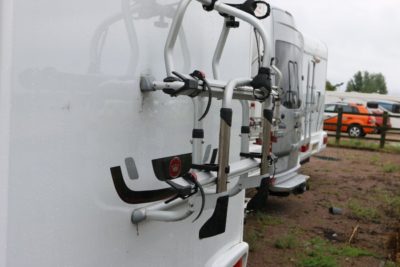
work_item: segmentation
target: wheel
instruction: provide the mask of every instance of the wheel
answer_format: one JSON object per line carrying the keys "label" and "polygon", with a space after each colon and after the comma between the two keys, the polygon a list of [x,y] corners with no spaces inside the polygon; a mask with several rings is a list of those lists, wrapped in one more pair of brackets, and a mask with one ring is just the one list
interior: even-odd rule
{"label": "wheel", "polygon": [[363,132],[362,128],[358,125],[350,125],[348,129],[348,133],[350,137],[359,137],[363,136]]}

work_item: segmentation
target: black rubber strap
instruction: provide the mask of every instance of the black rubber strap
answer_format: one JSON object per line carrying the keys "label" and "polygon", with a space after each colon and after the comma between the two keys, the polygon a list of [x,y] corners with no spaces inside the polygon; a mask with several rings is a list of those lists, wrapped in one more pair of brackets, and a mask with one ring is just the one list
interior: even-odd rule
{"label": "black rubber strap", "polygon": [[244,134],[250,134],[250,127],[248,126],[242,126],[241,129],[241,133]]}
{"label": "black rubber strap", "polygon": [[241,157],[254,159],[255,158],[260,159],[262,158],[262,154],[260,153],[240,153],[240,155]]}
{"label": "black rubber strap", "polygon": [[230,128],[232,125],[232,116],[233,114],[232,109],[228,108],[221,108],[220,113],[220,115],[221,119],[225,121],[228,125]]}
{"label": "black rubber strap", "polygon": [[265,117],[268,121],[268,122],[272,124],[273,117],[273,113],[272,110],[264,109],[263,112],[264,119]]}
{"label": "black rubber strap", "polygon": [[204,137],[204,130],[202,129],[193,129],[192,134],[192,138],[197,139],[203,139]]}

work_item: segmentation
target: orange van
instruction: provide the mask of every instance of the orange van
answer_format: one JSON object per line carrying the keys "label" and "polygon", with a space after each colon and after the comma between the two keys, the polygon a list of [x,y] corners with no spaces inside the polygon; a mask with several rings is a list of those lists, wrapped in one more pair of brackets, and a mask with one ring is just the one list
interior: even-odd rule
{"label": "orange van", "polygon": [[365,106],[361,104],[351,103],[333,103],[331,104],[325,104],[324,117],[324,130],[331,131],[336,131],[337,125],[333,125],[338,123],[338,108],[341,107],[343,108],[342,124],[341,132],[347,132],[350,137],[362,137],[368,134],[375,133],[377,129],[369,127],[376,127],[376,121],[374,116],[357,115],[357,113],[366,114],[370,114],[369,110]]}

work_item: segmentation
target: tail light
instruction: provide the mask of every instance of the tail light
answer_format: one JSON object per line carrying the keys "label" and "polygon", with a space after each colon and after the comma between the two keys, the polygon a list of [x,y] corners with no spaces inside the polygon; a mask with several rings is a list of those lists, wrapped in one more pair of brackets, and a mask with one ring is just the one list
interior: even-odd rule
{"label": "tail light", "polygon": [[243,267],[243,258],[240,258],[235,264],[233,267]]}
{"label": "tail light", "polygon": [[376,122],[375,118],[374,117],[370,117],[369,115],[368,120],[368,124],[375,124]]}
{"label": "tail light", "polygon": [[308,151],[310,146],[310,144],[306,144],[306,145],[301,146],[300,151],[301,152],[303,153]]}
{"label": "tail light", "polygon": [[323,143],[325,146],[328,142],[328,137],[326,134],[323,139]]}

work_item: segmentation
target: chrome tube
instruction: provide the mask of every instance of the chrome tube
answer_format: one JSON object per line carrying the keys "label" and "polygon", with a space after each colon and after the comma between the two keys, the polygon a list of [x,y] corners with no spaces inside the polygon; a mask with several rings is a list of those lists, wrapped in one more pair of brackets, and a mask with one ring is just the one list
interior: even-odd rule
{"label": "chrome tube", "polygon": [[[266,51],[267,45],[267,34],[263,25],[262,21],[252,15],[245,12],[236,8],[223,3],[221,1],[217,1],[215,4],[214,9],[218,11],[219,12],[227,14],[236,17],[245,21],[251,25],[257,30],[260,35],[263,42],[263,46]],[[268,59],[268,54],[266,53],[265,52],[263,56],[262,67],[268,67],[269,64]]]}
{"label": "chrome tube", "polygon": [[180,28],[181,28],[183,19],[188,6],[190,4],[191,0],[182,0],[177,8],[173,21],[172,21],[170,29],[165,46],[164,51],[165,66],[166,68],[167,76],[171,76],[174,69],[173,53],[173,49],[175,46],[177,38]]}
{"label": "chrome tube", "polygon": [[227,38],[231,29],[226,26],[226,22],[229,20],[225,18],[222,30],[217,45],[213,58],[212,63],[212,67],[214,79],[219,79],[219,65],[223,50],[225,46]]}
{"label": "chrome tube", "polygon": [[262,124],[263,132],[262,137],[263,135],[262,151],[262,155],[260,172],[261,176],[269,173],[269,158],[271,146],[271,137],[272,121],[273,117],[272,110],[268,109],[271,103],[271,97],[265,101],[263,105]]}
{"label": "chrome tube", "polygon": [[231,133],[232,115],[232,103],[233,93],[234,89],[238,86],[242,86],[250,84],[251,79],[245,78],[246,79],[240,78],[242,79],[235,79],[230,81],[225,88],[223,101],[220,115],[221,119],[220,120],[219,143],[218,164],[219,168],[218,172],[217,189],[217,193],[225,192],[227,189],[227,179],[229,172],[229,157],[230,139]]}

